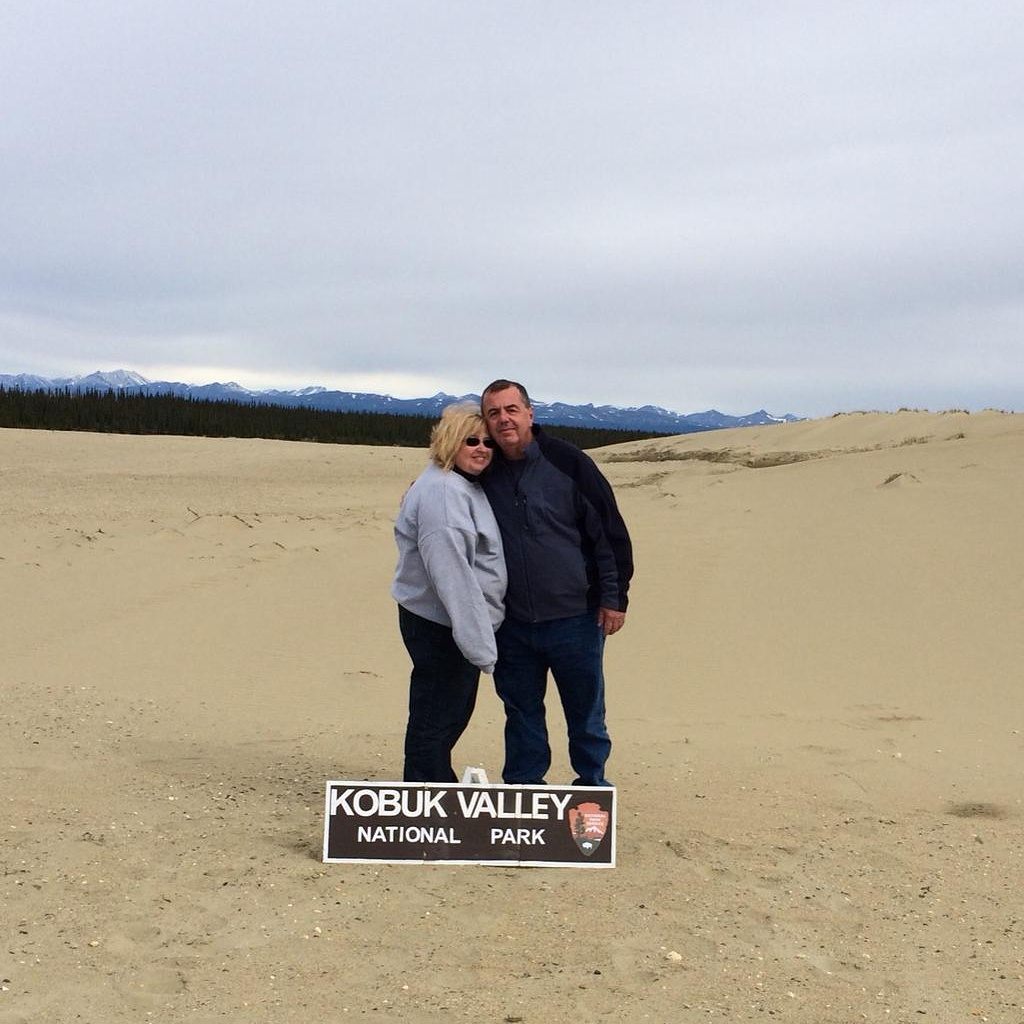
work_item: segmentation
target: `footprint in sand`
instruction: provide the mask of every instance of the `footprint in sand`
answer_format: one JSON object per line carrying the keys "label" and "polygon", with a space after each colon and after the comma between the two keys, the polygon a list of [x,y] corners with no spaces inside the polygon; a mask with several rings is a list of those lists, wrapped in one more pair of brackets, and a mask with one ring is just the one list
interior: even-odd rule
{"label": "footprint in sand", "polygon": [[129,1005],[139,1010],[148,1010],[167,1003],[169,999],[184,992],[187,987],[187,978],[178,968],[155,965],[149,965],[139,970],[124,974],[116,983],[117,990]]}

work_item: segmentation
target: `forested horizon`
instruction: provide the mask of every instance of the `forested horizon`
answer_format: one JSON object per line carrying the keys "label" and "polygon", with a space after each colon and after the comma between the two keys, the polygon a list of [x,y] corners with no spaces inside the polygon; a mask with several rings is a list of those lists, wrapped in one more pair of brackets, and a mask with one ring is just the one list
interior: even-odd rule
{"label": "forested horizon", "polygon": [[[143,435],[255,438],[323,443],[426,448],[434,418],[374,412],[335,411],[231,400],[213,400],[171,395],[141,395],[112,390],[79,392],[71,389],[31,391],[0,386],[0,427]],[[585,449],[659,436],[650,432],[576,427],[544,424],[544,431]]]}

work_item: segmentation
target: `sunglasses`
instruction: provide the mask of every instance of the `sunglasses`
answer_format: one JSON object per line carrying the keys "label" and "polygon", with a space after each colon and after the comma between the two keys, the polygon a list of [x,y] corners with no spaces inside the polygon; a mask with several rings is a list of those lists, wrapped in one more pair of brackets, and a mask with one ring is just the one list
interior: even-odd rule
{"label": "sunglasses", "polygon": [[489,449],[493,449],[495,446],[495,442],[490,438],[481,438],[474,436],[470,436],[464,439],[464,444],[469,447],[475,447],[482,444]]}

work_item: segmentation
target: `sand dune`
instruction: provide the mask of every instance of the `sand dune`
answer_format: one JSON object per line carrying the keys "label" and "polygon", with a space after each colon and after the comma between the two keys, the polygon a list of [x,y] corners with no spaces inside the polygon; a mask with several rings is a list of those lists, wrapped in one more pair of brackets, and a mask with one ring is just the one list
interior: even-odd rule
{"label": "sand dune", "polygon": [[[259,1021],[366,1019],[554,1022],[609,1018],[630,1021],[781,1020],[809,1022],[1024,1020],[1024,925],[1021,914],[1024,607],[1024,418],[1016,414],[857,413],[824,420],[632,443],[594,453],[615,485],[635,542],[638,570],[627,628],[608,644],[609,715],[620,804],[617,869],[607,872],[319,863],[323,783],[329,778],[399,778],[408,665],[387,588],[394,562],[392,519],[402,493],[424,463],[424,452],[245,440],[128,437],[0,430],[0,598],[3,610],[3,918],[6,931],[0,1021]],[[500,708],[487,687],[457,760],[500,774]],[[570,779],[555,710],[555,782]]]}

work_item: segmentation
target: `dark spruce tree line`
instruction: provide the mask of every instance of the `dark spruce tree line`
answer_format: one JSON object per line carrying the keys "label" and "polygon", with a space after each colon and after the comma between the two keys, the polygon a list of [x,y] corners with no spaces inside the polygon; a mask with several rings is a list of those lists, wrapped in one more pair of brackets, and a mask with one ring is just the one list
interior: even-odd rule
{"label": "dark spruce tree line", "polygon": [[[342,412],[250,402],[196,399],[171,395],[141,395],[112,390],[76,392],[71,390],[30,391],[0,387],[0,427],[150,435],[257,438],[380,446],[427,447],[432,420],[421,417],[380,413]],[[544,429],[585,449],[650,437],[647,432],[548,426]]]}

